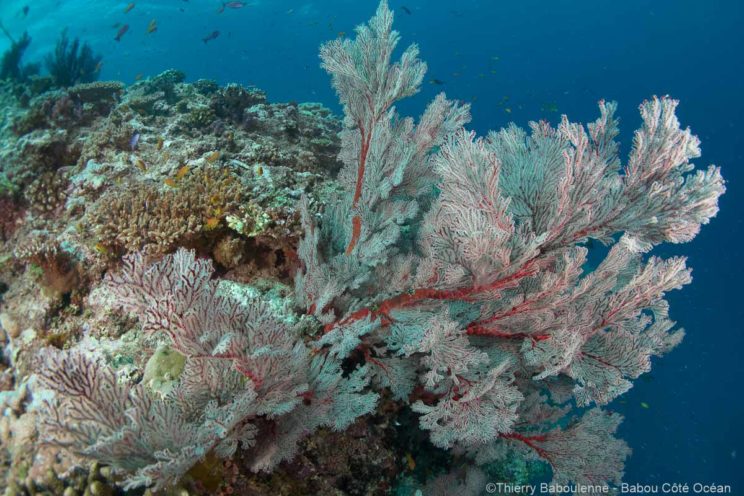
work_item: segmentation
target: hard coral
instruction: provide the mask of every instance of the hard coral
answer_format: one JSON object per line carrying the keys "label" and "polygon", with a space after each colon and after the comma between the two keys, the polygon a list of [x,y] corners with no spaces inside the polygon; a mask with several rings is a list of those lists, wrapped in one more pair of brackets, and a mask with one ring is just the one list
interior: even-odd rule
{"label": "hard coral", "polygon": [[221,226],[223,217],[237,208],[243,198],[243,193],[236,177],[226,169],[203,168],[189,174],[183,181],[164,188],[151,184],[114,190],[103,196],[93,211],[89,220],[94,227],[99,242],[117,252],[143,251],[150,255],[167,253],[180,245],[196,245],[204,241],[209,232]]}
{"label": "hard coral", "polygon": [[25,244],[16,249],[14,255],[16,259],[28,264],[32,264],[40,268],[42,272],[41,283],[50,297],[57,298],[74,290],[80,281],[80,270],[76,262],[70,254],[61,248],[59,243],[46,235],[39,235],[29,239]]}
{"label": "hard coral", "polygon": [[59,170],[43,173],[26,188],[24,195],[27,203],[32,211],[39,214],[51,214],[57,211],[63,206],[67,196],[67,190],[69,183],[65,173]]}

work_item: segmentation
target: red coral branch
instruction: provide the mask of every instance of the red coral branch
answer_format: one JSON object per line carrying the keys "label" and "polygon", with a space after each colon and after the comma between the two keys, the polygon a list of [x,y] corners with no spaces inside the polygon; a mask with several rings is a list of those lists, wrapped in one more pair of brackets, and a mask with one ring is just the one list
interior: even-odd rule
{"label": "red coral branch", "polygon": [[484,285],[475,285],[470,287],[451,290],[441,290],[425,288],[420,288],[408,293],[400,294],[383,301],[374,309],[366,307],[353,312],[344,319],[325,325],[325,333],[340,325],[347,325],[367,317],[376,318],[383,316],[388,320],[392,320],[390,313],[396,309],[411,307],[425,300],[456,300],[467,301],[482,293],[499,290],[513,285],[523,278],[531,276],[538,272],[539,268],[538,258],[533,258],[527,262],[518,270],[510,275]]}
{"label": "red coral branch", "polygon": [[552,464],[551,456],[547,451],[536,444],[537,443],[547,441],[547,435],[534,435],[528,436],[513,431],[512,433],[500,434],[501,438],[516,440],[522,442],[533,450],[542,458]]}

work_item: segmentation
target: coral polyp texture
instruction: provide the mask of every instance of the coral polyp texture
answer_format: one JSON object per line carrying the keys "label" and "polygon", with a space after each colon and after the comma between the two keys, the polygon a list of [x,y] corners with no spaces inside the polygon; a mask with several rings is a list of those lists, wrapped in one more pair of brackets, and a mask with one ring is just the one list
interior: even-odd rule
{"label": "coral polyp texture", "polygon": [[[68,487],[93,494],[93,484],[166,491],[176,488],[200,494],[386,494],[396,485],[403,492],[401,465],[413,470],[410,452],[434,453],[450,462],[416,478],[423,494],[481,492],[486,481],[528,479],[547,468],[555,484],[617,485],[631,447],[614,436],[623,418],[606,407],[684,337],[670,317],[665,294],[692,281],[684,259],[648,255],[657,244],[689,242],[716,213],[725,187],[718,167],[696,170],[690,161],[700,156],[699,140],[676,120],[676,100],[654,97],[640,105],[641,122],[626,162],[620,160],[615,102],[599,102],[599,118],[586,126],[563,117],[557,126],[535,121],[527,131],[514,125],[480,138],[467,129],[469,106],[437,95],[417,121],[397,114],[395,103],[419,91],[426,69],[413,45],[392,61],[399,36],[392,28],[393,16],[384,0],[369,23],[357,28],[355,39],[340,38],[321,46],[321,58],[345,109],[342,125],[319,104],[268,104],[262,91],[201,81],[188,85],[176,70],[126,88],[109,84],[84,100],[78,86],[31,97],[28,110],[18,110],[3,131],[11,145],[2,153],[16,165],[4,173],[2,242],[17,256],[2,258],[2,277],[7,283],[1,315],[5,341],[3,443],[8,487]],[[589,241],[604,260],[589,264]],[[41,239],[54,249],[34,249]],[[27,297],[45,285],[40,298]]]}

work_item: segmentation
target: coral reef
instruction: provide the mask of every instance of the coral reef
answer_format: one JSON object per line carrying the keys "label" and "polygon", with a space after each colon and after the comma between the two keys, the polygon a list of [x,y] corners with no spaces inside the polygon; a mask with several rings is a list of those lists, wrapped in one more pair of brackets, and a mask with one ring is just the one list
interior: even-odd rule
{"label": "coral reef", "polygon": [[[622,418],[605,407],[683,338],[670,318],[665,293],[691,282],[684,259],[646,256],[656,244],[689,242],[714,215],[725,184],[717,167],[695,172],[691,160],[699,156],[698,139],[676,121],[674,100],[656,97],[640,105],[642,121],[626,164],[620,164],[614,103],[600,102],[600,117],[591,124],[533,122],[529,133],[513,125],[480,139],[465,129],[470,107],[437,95],[418,122],[396,115],[394,103],[419,91],[426,67],[413,46],[391,61],[398,38],[385,0],[369,23],[358,28],[356,39],[338,39],[322,46],[321,57],[345,108],[343,121],[318,104],[271,103],[261,90],[201,80],[191,84],[175,69],[127,87],[115,82],[87,83],[30,94],[0,84],[0,98],[9,105],[0,130],[2,254],[0,261],[0,405],[0,453],[6,494],[390,494],[478,493],[487,481],[551,477],[555,483],[619,483],[630,447],[614,436]],[[606,244],[600,265],[586,273],[588,239]],[[77,43],[66,41],[60,53],[79,57]]]}
{"label": "coral reef", "polygon": [[[0,486],[15,494],[122,494],[113,466],[88,467],[52,447],[38,444],[37,411],[29,407],[28,383],[40,349],[82,346],[88,339],[100,344],[106,363],[117,367],[117,374],[153,387],[172,387],[175,374],[153,360],[142,360],[144,350],[163,352],[150,338],[143,338],[135,321],[103,311],[87,301],[92,282],[119,265],[121,256],[141,250],[158,257],[187,245],[215,258],[222,274],[239,284],[255,283],[255,294],[277,300],[277,308],[287,308],[288,282],[293,271],[297,239],[301,232],[296,202],[305,193],[321,200],[333,189],[328,171],[337,170],[339,120],[318,104],[283,125],[289,105],[269,103],[261,90],[232,85],[223,89],[211,82],[183,83],[183,73],[171,71],[128,87],[116,82],[91,82],[60,89],[0,85],[0,98],[8,105],[0,126],[2,170],[0,186],[2,256],[0,260],[0,334],[4,348],[1,383],[7,393],[0,460],[7,470]],[[232,483],[260,494],[274,494],[270,487],[279,475],[260,478],[249,471],[245,463]],[[244,110],[259,104],[273,121],[250,130],[243,125]],[[197,127],[187,120],[192,109],[207,109],[216,121]],[[283,468],[286,487],[324,483],[321,475],[316,482],[306,481]],[[193,494],[211,477],[201,464],[202,475],[186,479]],[[362,444],[359,438],[338,434],[349,446]],[[287,127],[300,128],[299,134],[288,136]],[[308,441],[308,453],[319,444]],[[387,451],[388,461],[396,458],[392,450]],[[369,485],[380,482],[371,476]],[[322,474],[323,467],[312,468]]]}

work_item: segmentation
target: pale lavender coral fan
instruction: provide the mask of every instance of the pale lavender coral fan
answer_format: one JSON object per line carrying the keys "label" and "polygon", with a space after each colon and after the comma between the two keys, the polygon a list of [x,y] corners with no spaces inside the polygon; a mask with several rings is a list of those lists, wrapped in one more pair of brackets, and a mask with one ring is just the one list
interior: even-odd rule
{"label": "pale lavender coral fan", "polygon": [[[369,25],[359,28],[357,40],[338,40],[325,45],[320,54],[345,107],[346,121],[340,157],[345,165],[339,177],[349,196],[339,198],[318,223],[305,214],[306,236],[299,251],[305,269],[297,276],[297,301],[326,326],[320,344],[339,356],[354,347],[364,350],[368,367],[387,369],[387,383],[399,391],[412,391],[411,377],[417,375],[425,393],[413,405],[436,445],[465,448],[479,461],[515,444],[552,465],[555,481],[606,483],[619,481],[629,448],[612,437],[620,418],[596,408],[571,421],[570,409],[557,407],[573,397],[580,406],[604,405],[632,386],[631,380],[650,369],[650,356],[664,354],[683,337],[669,319],[664,294],[691,281],[683,258],[644,260],[643,255],[659,242],[688,242],[715,213],[724,184],[717,167],[695,172],[690,160],[699,156],[698,139],[680,127],[674,113],[677,102],[669,98],[654,98],[641,105],[642,128],[637,131],[628,164],[620,166],[614,103],[600,102],[600,117],[586,128],[563,117],[557,129],[544,122],[531,124],[530,135],[513,125],[484,139],[462,129],[469,111],[438,96],[417,126],[396,114],[392,103],[419,90],[423,69],[414,47],[405,51],[399,63],[389,64],[398,36],[391,29],[391,14],[384,0]],[[614,245],[598,268],[584,275],[587,249],[580,244],[590,238]],[[404,357],[394,368],[387,365],[390,357]],[[602,446],[603,457],[587,456]]]}
{"label": "pale lavender coral fan", "polygon": [[[194,252],[183,249],[151,264],[140,253],[125,257],[123,270],[106,275],[103,286],[104,299],[111,298],[113,306],[138,316],[146,333],[166,335],[171,348],[186,359],[174,388],[162,399],[143,384],[117,383],[116,372],[82,350],[44,354],[39,375],[40,387],[56,393],[42,405],[42,429],[46,442],[69,449],[75,454],[94,458],[132,474],[127,480],[127,486],[152,485],[159,488],[175,481],[211,451],[224,458],[232,456],[240,443],[244,449],[255,445],[253,469],[266,471],[293,454],[298,441],[322,425],[343,431],[356,417],[372,411],[378,395],[363,391],[369,381],[364,366],[344,377],[339,363],[323,355],[313,357],[293,329],[273,315],[267,302],[255,299],[241,299],[223,289],[213,277],[212,262],[196,258]],[[262,432],[254,423],[261,418],[265,428]]]}
{"label": "pale lavender coral fan", "polygon": [[[314,219],[306,199],[302,201],[304,236],[298,251],[302,264],[295,281],[295,303],[324,332],[309,346],[261,300],[242,301],[228,294],[212,276],[212,264],[183,249],[153,264],[134,254],[125,259],[124,269],[103,283],[119,308],[138,315],[145,331],[168,336],[171,347],[186,358],[185,366],[172,392],[161,402],[186,421],[188,436],[166,438],[171,445],[154,444],[160,454],[133,467],[99,452],[89,437],[75,437],[74,411],[64,408],[91,370],[85,357],[55,359],[42,372],[42,383],[56,393],[51,426],[73,440],[68,445],[78,454],[101,458],[120,468],[140,471],[131,483],[164,485],[211,449],[230,457],[239,441],[252,445],[253,469],[269,470],[295,452],[297,441],[321,425],[344,430],[354,418],[372,411],[378,396],[371,387],[389,387],[395,399],[410,403],[435,445],[468,453],[479,464],[513,454],[550,463],[556,483],[606,484],[620,481],[629,447],[613,437],[621,416],[599,409],[633,386],[631,381],[650,369],[652,356],[664,354],[683,338],[669,318],[665,293],[691,282],[684,258],[644,258],[657,243],[689,241],[714,214],[725,185],[717,167],[695,172],[690,160],[699,156],[698,139],[680,127],[674,113],[677,101],[656,97],[641,105],[642,124],[625,167],[618,158],[616,104],[600,102],[600,118],[585,127],[563,118],[557,129],[544,122],[532,123],[530,134],[514,125],[481,139],[462,128],[469,119],[469,107],[436,96],[417,124],[396,114],[393,103],[418,91],[425,69],[414,46],[403,52],[400,62],[390,63],[399,36],[392,29],[392,14],[383,0],[368,26],[359,27],[356,40],[337,40],[324,45],[320,54],[344,105],[346,120],[342,134],[340,182],[345,189]],[[612,245],[597,268],[585,274],[588,238]],[[122,410],[110,417],[120,418],[143,393],[139,384],[117,393]],[[200,447],[185,459],[174,454],[179,444]],[[59,360],[78,360],[67,375],[58,375]],[[95,419],[85,419],[109,437],[122,427],[97,425]],[[221,431],[210,427],[221,414],[230,417]],[[93,372],[106,382],[109,373],[96,365]],[[571,401],[590,410],[574,412]],[[357,367],[343,374],[340,363]],[[156,472],[169,463],[178,468]]]}

